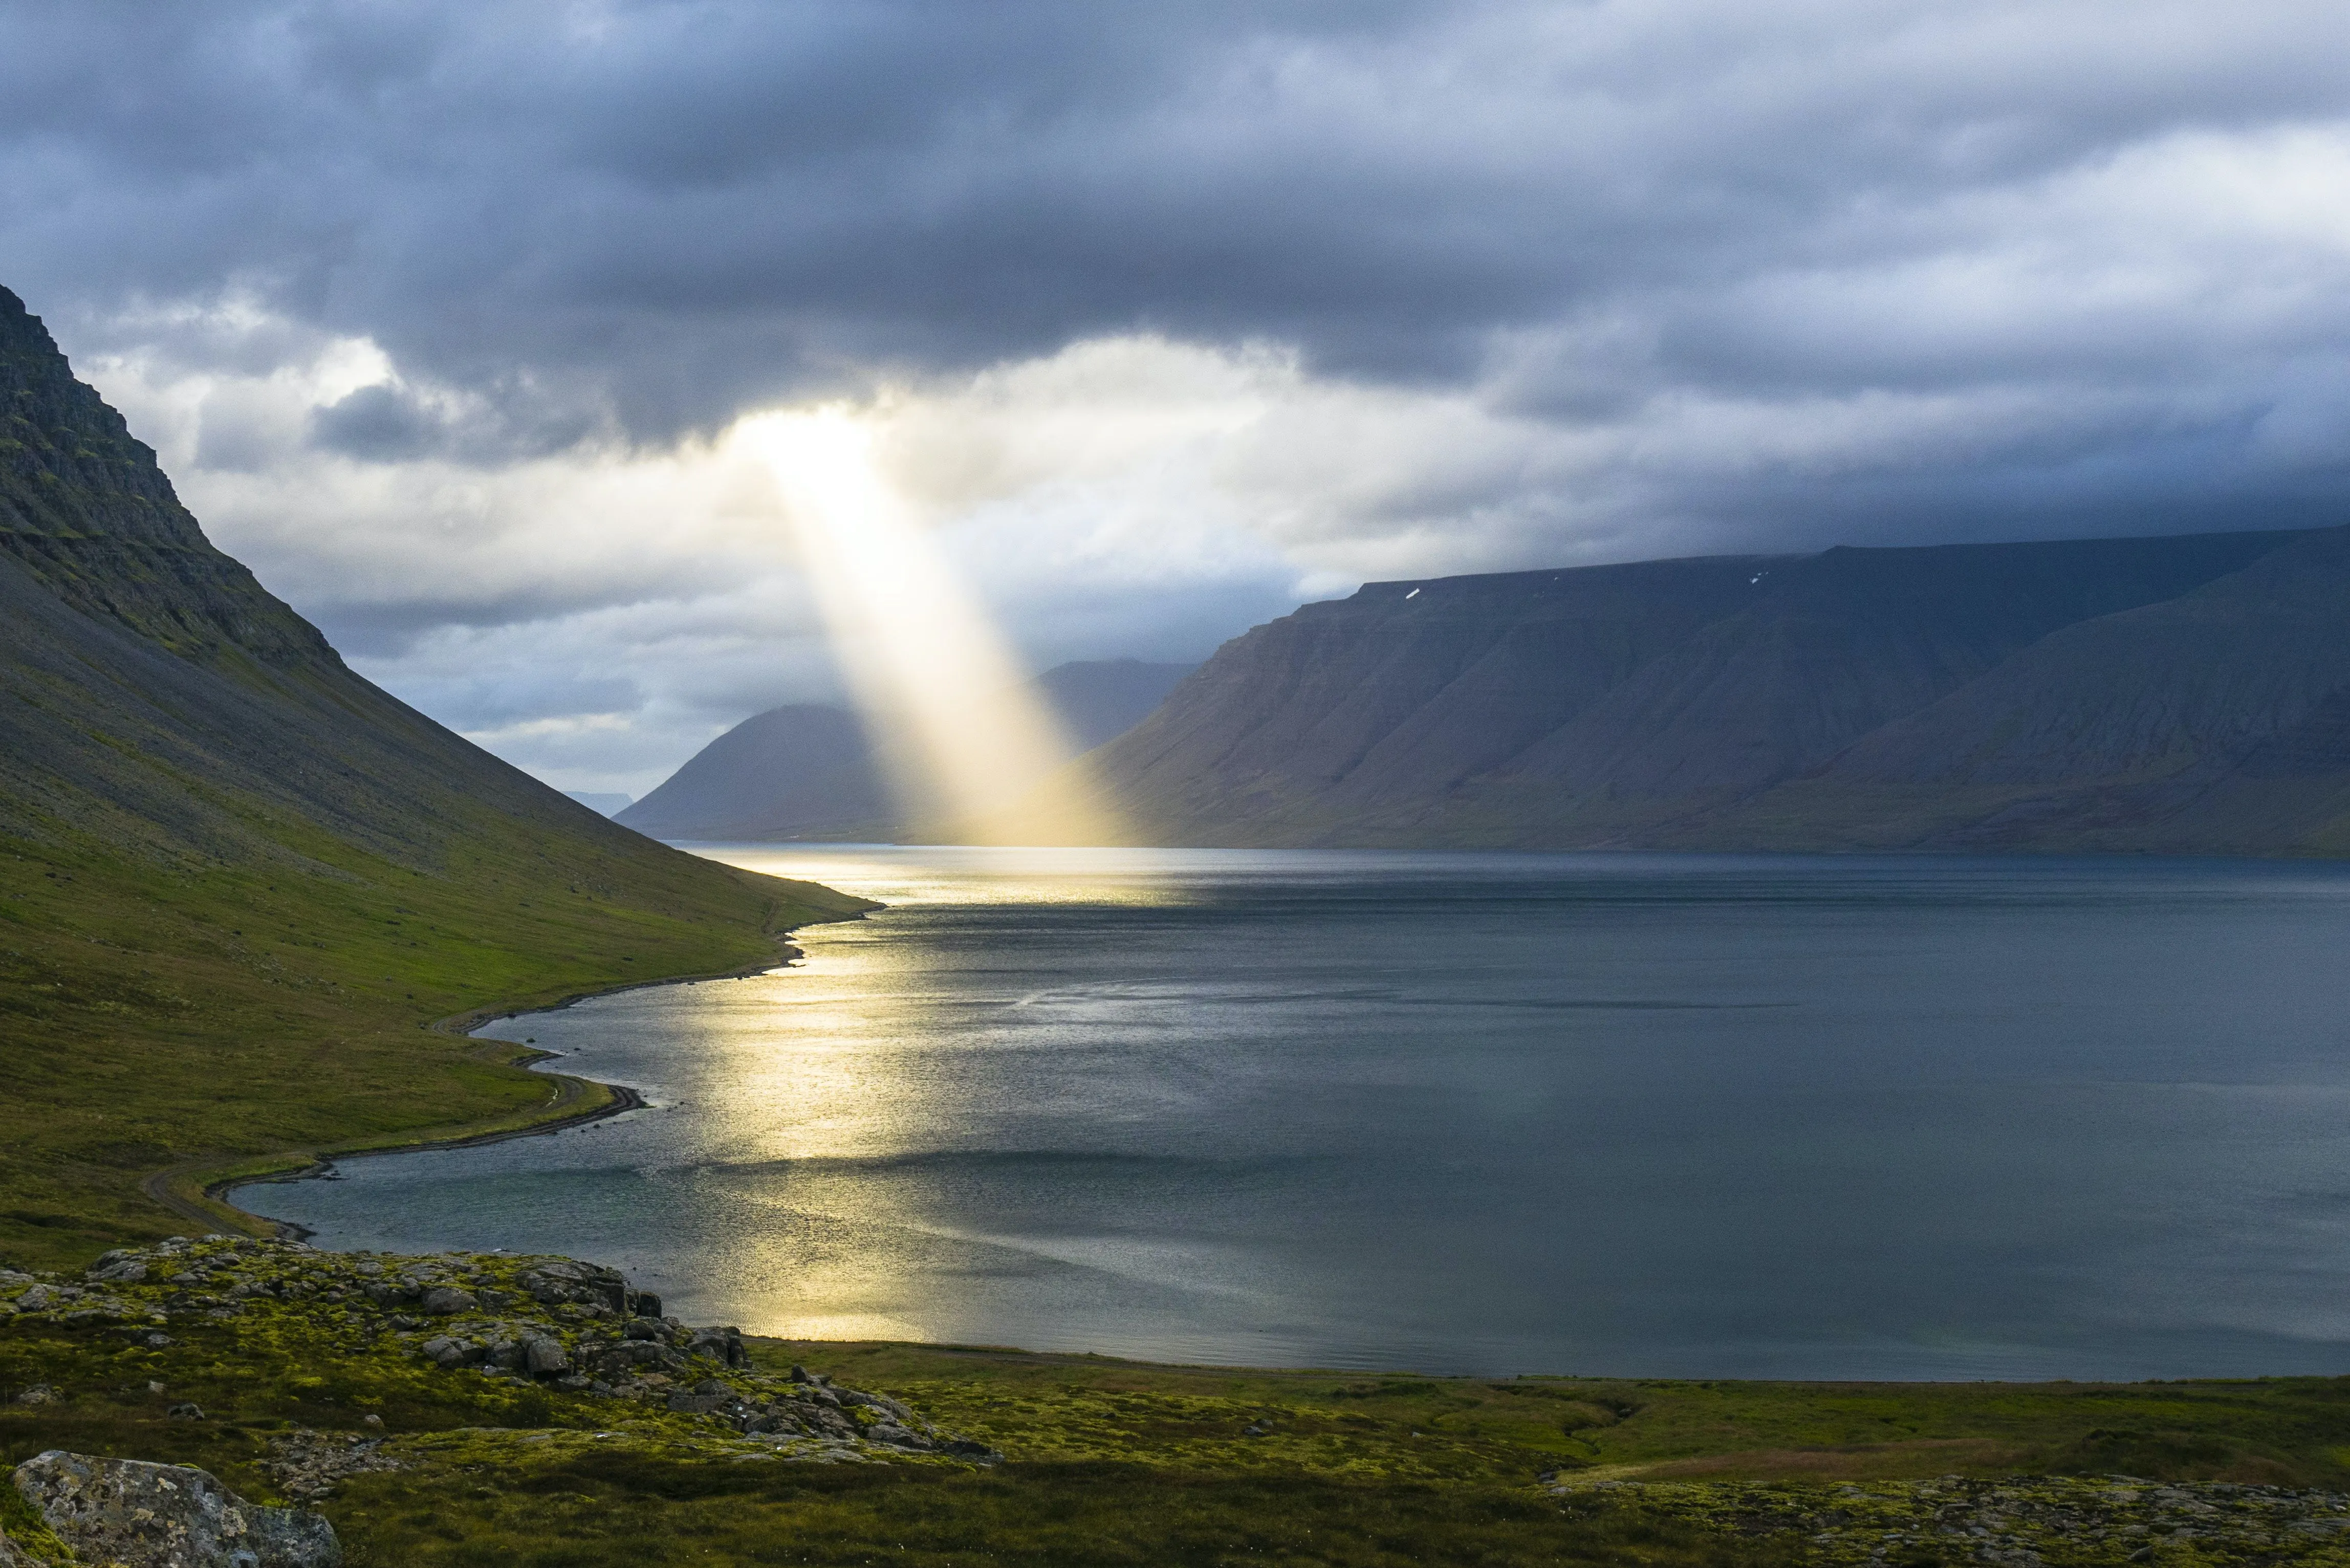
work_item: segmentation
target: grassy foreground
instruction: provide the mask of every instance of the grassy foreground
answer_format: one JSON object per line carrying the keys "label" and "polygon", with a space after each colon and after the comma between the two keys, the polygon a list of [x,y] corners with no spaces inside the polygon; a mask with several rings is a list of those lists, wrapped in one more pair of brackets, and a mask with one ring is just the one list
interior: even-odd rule
{"label": "grassy foreground", "polygon": [[[282,820],[268,826],[291,854],[230,863],[130,855],[63,833],[39,842],[0,839],[0,1065],[7,1079],[0,1142],[0,1258],[41,1268],[81,1262],[111,1245],[188,1231],[204,1183],[232,1170],[302,1165],[311,1155],[529,1123],[568,1089],[565,1112],[593,1109],[598,1093],[521,1070],[518,1048],[432,1028],[432,1021],[478,1009],[538,1006],[641,980],[729,971],[774,961],[783,930],[871,907],[818,886],[760,877],[655,848],[616,864],[571,834],[518,819],[492,833],[457,836],[443,864],[418,869]],[[235,1211],[215,1207],[212,1230],[235,1226]],[[180,1200],[176,1214],[141,1184]]]}
{"label": "grassy foreground", "polygon": [[[670,1323],[671,1360],[612,1367],[626,1314],[551,1301],[532,1281],[546,1261],[460,1254],[423,1260],[328,1254],[276,1243],[222,1240],[133,1256],[136,1279],[0,1276],[0,1467],[52,1447],[199,1463],[254,1501],[308,1502],[334,1520],[354,1568],[589,1568],[608,1564],[1141,1564],[1896,1563],[2321,1563],[2350,1560],[2350,1380],[2307,1379],[2129,1385],[1830,1385],[1541,1378],[1491,1380],[1211,1369],[939,1346],[749,1342],[748,1355]],[[818,1384],[791,1378],[796,1362],[838,1386],[895,1397],[936,1429],[931,1451],[903,1451],[894,1417],[849,1403],[823,1417],[829,1433],[774,1412],[815,1412]],[[544,1336],[565,1347],[563,1376],[483,1359],[481,1347]],[[0,1487],[0,1529],[38,1551],[38,1520]],[[474,1365],[439,1366],[452,1341],[475,1345]],[[438,1282],[466,1291],[462,1308],[429,1306]]]}

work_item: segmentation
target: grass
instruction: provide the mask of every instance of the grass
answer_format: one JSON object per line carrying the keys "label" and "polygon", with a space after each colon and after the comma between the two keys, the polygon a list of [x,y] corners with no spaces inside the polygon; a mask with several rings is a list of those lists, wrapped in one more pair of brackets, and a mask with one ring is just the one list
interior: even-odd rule
{"label": "grass", "polygon": [[[1978,1560],[1950,1517],[1988,1532],[2034,1509],[2047,1563],[2199,1564],[2350,1561],[2330,1535],[2275,1536],[2241,1550],[2159,1517],[2077,1545],[2046,1519],[2134,1520],[2135,1492],[2107,1477],[2350,1493],[2350,1381],[2312,1378],[2126,1385],[1819,1385],[1553,1377],[1489,1380],[1147,1366],[1091,1357],[909,1345],[762,1344],[754,1355],[772,1373],[799,1360],[889,1395],[1005,1457],[987,1469],[919,1457],[861,1464],[780,1463],[705,1417],[433,1368],[412,1354],[424,1331],[259,1300],[222,1321],[173,1309],[168,1345],[147,1345],[143,1324],[0,1317],[0,1465],[52,1447],[201,1464],[254,1499],[278,1497],[272,1459],[294,1432],[386,1433],[402,1469],[350,1477],[327,1502],[357,1568],[726,1563],[1354,1564],[1954,1563]],[[32,1269],[78,1265],[102,1247],[190,1228],[140,1190],[159,1169],[203,1176],[546,1115],[551,1085],[514,1065],[514,1048],[429,1027],[448,1016],[768,960],[776,930],[852,907],[826,891],[655,859],[615,875],[565,836],[521,825],[508,836],[470,835],[445,864],[424,871],[315,840],[297,865],[138,861],[66,837],[0,850],[0,1013],[13,1113],[0,1158],[0,1261]],[[12,1489],[0,1488],[0,1529],[40,1543]],[[55,1404],[6,1403],[36,1384],[62,1391]],[[200,1403],[206,1419],[172,1419],[180,1401]]]}
{"label": "grass", "polygon": [[137,857],[72,836],[0,841],[0,1065],[6,1076],[8,1137],[0,1142],[0,1259],[32,1267],[73,1263],[121,1242],[187,1231],[190,1222],[141,1190],[141,1182],[172,1168],[183,1202],[216,1173],[303,1163],[307,1156],[522,1123],[549,1112],[558,1087],[516,1064],[522,1048],[430,1026],[455,1013],[547,1004],[613,986],[772,963],[782,930],[865,907],[826,888],[738,873],[657,849],[619,866],[578,836],[521,821],[496,833],[459,836],[445,864],[423,871],[291,824],[274,826],[298,854],[242,864]]}
{"label": "grass", "polygon": [[[2126,1474],[2350,1490],[2350,1379],[2301,1378],[2125,1384],[1858,1384],[1518,1377],[1500,1380],[1153,1366],[1097,1358],[913,1345],[781,1345],[778,1355],[821,1358],[847,1382],[899,1391],[937,1420],[1011,1452],[1076,1463],[1148,1455],[1156,1463],[1215,1469],[1291,1466],[1413,1481],[1523,1483],[1547,1470],[1567,1480],[1729,1479],[1772,1481],[1921,1479],[1946,1474]],[[1243,1445],[1230,1439],[1257,1422],[1272,1431]]]}
{"label": "grass", "polygon": [[[355,1568],[681,1563],[1440,1563],[1776,1562],[1783,1551],[1727,1543],[1699,1526],[1625,1508],[1596,1516],[1543,1494],[1517,1462],[1424,1465],[1402,1436],[1403,1411],[1382,1408],[1368,1454],[1334,1463],[1309,1449],[1243,1438],[1237,1420],[1290,1380],[1258,1377],[1239,1399],[1226,1374],[1207,1392],[1191,1370],[876,1347],[757,1345],[754,1367],[726,1376],[747,1386],[806,1359],[852,1387],[867,1371],[904,1371],[941,1407],[920,1411],[954,1430],[943,1407],[1005,1431],[1004,1462],[989,1468],[875,1449],[865,1462],[792,1463],[710,1417],[430,1365],[415,1348],[434,1333],[464,1331],[472,1318],[409,1324],[331,1283],[350,1260],[234,1243],[203,1245],[179,1257],[209,1260],[205,1292],[252,1281],[266,1288],[228,1309],[189,1303],[183,1277],[98,1291],[106,1310],[0,1317],[0,1466],[53,1447],[200,1464],[255,1501],[282,1499],[272,1457],[295,1431],[367,1438],[381,1435],[401,1469],[349,1477],[326,1503]],[[476,1256],[436,1263],[473,1281],[512,1282],[524,1262]],[[515,1294],[494,1311],[540,1311]],[[18,1396],[37,1386],[54,1397],[28,1406]],[[202,1406],[201,1419],[169,1415],[187,1402]],[[168,1308],[168,1344],[150,1343]],[[1015,1425],[1004,1399],[1031,1402]]]}
{"label": "grass", "polygon": [[[724,1374],[741,1387],[776,1386],[795,1362],[903,1400],[941,1428],[998,1449],[993,1467],[868,1448],[858,1462],[792,1462],[712,1416],[430,1365],[417,1346],[476,1319],[420,1321],[321,1289],[353,1259],[222,1242],[185,1255],[211,1259],[206,1291],[251,1281],[265,1288],[227,1308],[167,1280],[103,1291],[105,1310],[0,1316],[0,1465],[53,1447],[199,1463],[255,1501],[281,1501],[281,1450],[296,1433],[375,1440],[399,1469],[347,1476],[323,1502],[356,1568],[598,1568],[607,1564],[1347,1564],[1955,1563],[1983,1561],[1983,1541],[2030,1539],[2051,1564],[2338,1563],[2350,1486],[2350,1380],[2304,1378],[2127,1385],[1855,1385],[1564,1378],[1470,1379],[1156,1366],[1092,1357],[905,1345],[753,1342],[754,1366]],[[427,1266],[505,1289],[526,1263],[508,1257],[453,1256]],[[2278,1508],[2303,1521],[2231,1547],[2228,1532]],[[485,1293],[480,1320],[546,1309]],[[599,1329],[576,1316],[549,1329],[571,1340]],[[16,1402],[36,1384],[57,1391],[47,1403]],[[203,1407],[199,1420],[167,1414],[183,1401]],[[168,1308],[168,1344],[149,1341]]]}

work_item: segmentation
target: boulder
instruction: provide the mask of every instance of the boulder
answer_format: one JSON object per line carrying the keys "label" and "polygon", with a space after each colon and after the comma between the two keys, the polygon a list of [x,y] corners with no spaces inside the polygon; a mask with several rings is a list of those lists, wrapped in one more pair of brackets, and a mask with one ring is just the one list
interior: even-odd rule
{"label": "boulder", "polygon": [[740,1428],[745,1435],[794,1433],[801,1429],[798,1423],[784,1412],[770,1409],[750,1412],[742,1418]]}
{"label": "boulder", "polygon": [[861,1407],[874,1411],[882,1418],[910,1428],[917,1424],[917,1419],[910,1409],[900,1402],[889,1397],[855,1390],[843,1389],[836,1391],[834,1397],[843,1407]]}
{"label": "boulder", "polygon": [[541,1304],[566,1303],[596,1307],[618,1315],[627,1315],[630,1294],[623,1276],[617,1270],[567,1259],[557,1259],[535,1266],[521,1276],[518,1282]]}
{"label": "boulder", "polygon": [[950,1438],[940,1443],[940,1450],[951,1456],[983,1465],[991,1466],[1002,1463],[1003,1455],[983,1444],[966,1439]]}
{"label": "boulder", "polygon": [[477,1298],[470,1293],[453,1286],[441,1285],[425,1290],[419,1303],[423,1312],[434,1315],[448,1316],[473,1310],[478,1305]]}
{"label": "boulder", "polygon": [[133,1568],[338,1568],[343,1558],[334,1531],[326,1519],[307,1511],[247,1504],[203,1469],[49,1450],[18,1466],[13,1475],[17,1489],[79,1561]]}
{"label": "boulder", "polygon": [[570,1367],[569,1357],[559,1340],[545,1336],[534,1336],[524,1341],[527,1368],[534,1376],[548,1376],[567,1371]]}
{"label": "boulder", "polygon": [[647,1341],[630,1341],[599,1346],[591,1352],[583,1345],[581,1360],[588,1373],[608,1382],[618,1382],[646,1370],[671,1366],[682,1371],[683,1358],[665,1345]]}

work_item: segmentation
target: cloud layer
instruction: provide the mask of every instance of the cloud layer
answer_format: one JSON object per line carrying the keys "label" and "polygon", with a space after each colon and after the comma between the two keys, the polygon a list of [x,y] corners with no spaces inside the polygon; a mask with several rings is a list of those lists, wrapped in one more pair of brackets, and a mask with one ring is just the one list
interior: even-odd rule
{"label": "cloud layer", "polygon": [[562,784],[641,790],[724,722],[832,680],[783,530],[728,441],[741,417],[799,402],[844,401],[875,423],[889,470],[1035,656],[1191,656],[1296,597],[1375,577],[1712,550],[2339,521],[2350,469],[2350,14],[2327,4],[1991,3],[1308,4],[827,3],[151,5],[1,3],[0,244],[6,277],[167,460],[207,525],[390,687]]}

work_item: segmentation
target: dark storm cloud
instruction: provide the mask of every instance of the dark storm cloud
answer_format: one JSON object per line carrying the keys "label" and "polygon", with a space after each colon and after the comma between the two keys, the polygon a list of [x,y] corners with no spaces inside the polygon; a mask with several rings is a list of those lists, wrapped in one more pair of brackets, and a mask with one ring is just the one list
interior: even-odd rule
{"label": "dark storm cloud", "polygon": [[637,792],[748,706],[828,691],[823,641],[786,549],[706,436],[778,400],[884,388],[892,481],[922,496],[1033,657],[1199,656],[1248,622],[1360,579],[1724,550],[2338,522],[2350,478],[2350,12],[2331,0],[746,0],[734,4],[0,0],[0,280],[19,290],[159,448],[209,527],[391,686],[572,786]]}
{"label": "dark storm cloud", "polygon": [[[1651,335],[1616,395],[1659,384],[1800,388],[2072,372],[2114,347],[1976,337],[1936,354],[1909,342],[1847,342],[1773,314],[1758,284],[1790,273],[1883,270],[1952,242],[1951,202],[2033,182],[2185,128],[2237,129],[2338,114],[2348,29],[2338,6],[2255,5],[2199,28],[2190,11],[2119,4],[2012,7],[1213,4],[1103,5],[1093,0],[620,5],[72,4],[6,5],[10,47],[0,60],[0,165],[12,192],[4,235],[13,280],[55,313],[245,290],[321,330],[372,335],[409,373],[504,398],[529,375],[657,440],[794,389],[856,384],[877,369],[953,369],[1137,327],[1199,338],[1294,341],[1325,372],[1430,384],[1473,377],[1496,332],[1629,311]],[[351,452],[414,452],[436,440],[429,421],[379,397],[321,418],[320,438]]]}
{"label": "dark storm cloud", "polygon": [[[364,514],[318,491],[261,494],[295,450],[397,471],[659,447],[787,396],[917,384],[1116,334],[1295,348],[1308,382],[1473,401],[1486,422],[1413,446],[1405,422],[1332,423],[1257,457],[1233,515],[1322,581],[1694,551],[2336,521],[2350,483],[2350,225],[2333,218],[2350,172],[2350,13],[2334,3],[2104,0],[1306,3],[1099,4],[1099,0],[770,0],[735,4],[0,3],[0,266],[76,348],[165,361],[182,383],[244,377],[203,402],[191,467],[255,483],[218,489],[257,563],[346,637],[390,659],[437,630],[477,631],[692,593],[661,513],[596,524],[644,558],[564,575],[536,543],[489,577],[444,566],[441,541],[494,535],[523,503],[417,483]],[[343,379],[287,414],[254,379],[357,337],[390,357],[375,385]],[[442,510],[353,566],[314,540],[390,525],[415,495]],[[1198,579],[1253,616],[1287,578],[1261,561]],[[1237,626],[1206,606],[1150,635],[1200,650]],[[1124,625],[1158,588],[1048,613]]]}
{"label": "dark storm cloud", "polygon": [[[519,364],[604,380],[634,430],[652,435],[724,418],[739,402],[878,361],[926,367],[973,363],[1150,319],[1184,330],[1366,329],[1365,312],[1427,311],[1482,267],[1467,254],[1432,258],[1413,237],[1378,256],[1344,214],[1366,195],[1366,171],[1245,130],[1250,113],[1277,108],[1276,75],[1283,53],[1374,41],[1413,18],[1404,6],[1104,7],[1091,4],[157,7],[15,5],[0,108],[12,187],[35,197],[8,226],[23,283],[47,300],[100,309],[127,295],[200,295],[239,285],[328,329],[371,333],[409,364],[469,385],[495,380]],[[1237,135],[1199,146],[1198,132],[1228,113]]]}

